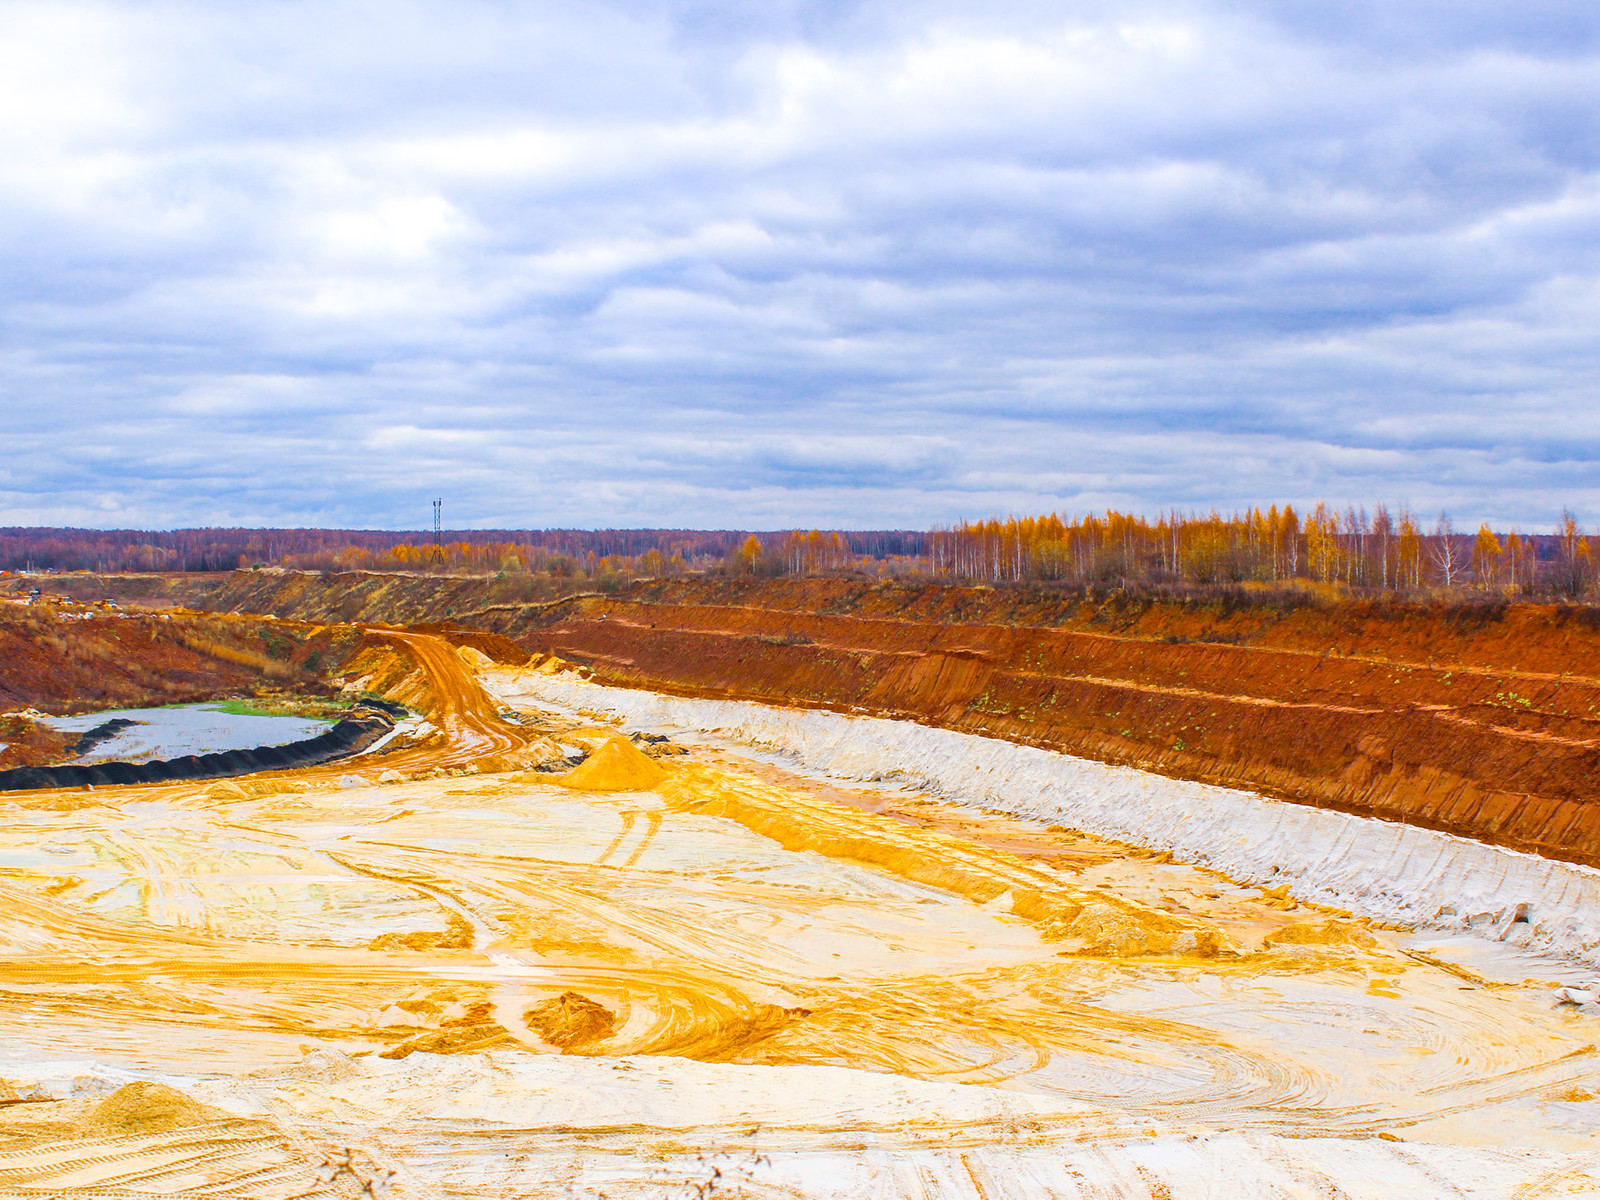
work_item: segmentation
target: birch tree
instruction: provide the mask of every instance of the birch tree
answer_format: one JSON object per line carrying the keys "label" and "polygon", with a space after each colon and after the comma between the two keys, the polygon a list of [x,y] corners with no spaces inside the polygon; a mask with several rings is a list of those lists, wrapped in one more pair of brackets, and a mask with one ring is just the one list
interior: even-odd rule
{"label": "birch tree", "polygon": [[1442,577],[1446,587],[1454,586],[1455,578],[1465,568],[1464,555],[1456,544],[1453,523],[1447,512],[1441,511],[1433,531],[1435,541],[1431,549],[1431,556]]}

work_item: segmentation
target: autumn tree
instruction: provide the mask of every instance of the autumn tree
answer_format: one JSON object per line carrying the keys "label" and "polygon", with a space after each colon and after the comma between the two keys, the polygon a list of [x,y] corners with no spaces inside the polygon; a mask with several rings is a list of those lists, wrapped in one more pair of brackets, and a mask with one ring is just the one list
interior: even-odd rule
{"label": "autumn tree", "polygon": [[1298,575],[1299,561],[1300,521],[1292,506],[1286,504],[1279,521],[1278,536],[1287,560],[1287,575],[1291,577]]}
{"label": "autumn tree", "polygon": [[1421,559],[1422,541],[1420,528],[1414,514],[1408,509],[1403,509],[1400,516],[1396,558],[1396,573],[1397,587],[1419,587],[1421,582]]}
{"label": "autumn tree", "polygon": [[1527,553],[1524,543],[1517,530],[1513,528],[1507,536],[1504,545],[1504,559],[1508,576],[1508,587],[1511,592],[1516,593],[1526,573],[1524,562]]}
{"label": "autumn tree", "polygon": [[1500,541],[1487,524],[1483,522],[1474,542],[1473,559],[1473,567],[1481,587],[1486,591],[1493,585],[1497,575],[1503,548]]}
{"label": "autumn tree", "polygon": [[1335,553],[1333,543],[1332,519],[1325,504],[1319,503],[1305,521],[1304,528],[1306,547],[1307,564],[1314,578],[1320,581],[1328,581],[1334,573]]}
{"label": "autumn tree", "polygon": [[1560,564],[1553,578],[1557,590],[1571,597],[1580,595],[1588,588],[1593,572],[1593,563],[1588,539],[1584,535],[1574,513],[1569,508],[1563,508],[1558,537]]}
{"label": "autumn tree", "polygon": [[741,573],[748,573],[753,571],[762,558],[763,548],[761,541],[753,534],[748,536],[735,555],[736,569]]}

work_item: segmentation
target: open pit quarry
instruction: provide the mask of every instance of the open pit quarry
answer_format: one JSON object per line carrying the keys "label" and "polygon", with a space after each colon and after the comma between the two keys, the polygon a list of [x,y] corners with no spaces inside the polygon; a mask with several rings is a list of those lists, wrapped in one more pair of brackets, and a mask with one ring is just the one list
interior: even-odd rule
{"label": "open pit quarry", "polygon": [[671,584],[532,607],[477,594],[463,581],[249,572],[213,581],[126,584],[146,607],[0,619],[11,765],[60,762],[65,751],[22,712],[74,707],[64,677],[103,689],[89,709],[274,689],[403,706],[392,732],[331,762],[205,779],[0,792],[0,1197],[346,1197],[1201,1198],[1591,1197],[1600,1187],[1600,843],[1592,832],[1598,637],[1580,612],[1515,608],[1495,614],[1084,608],[968,589],[889,589],[833,581]]}

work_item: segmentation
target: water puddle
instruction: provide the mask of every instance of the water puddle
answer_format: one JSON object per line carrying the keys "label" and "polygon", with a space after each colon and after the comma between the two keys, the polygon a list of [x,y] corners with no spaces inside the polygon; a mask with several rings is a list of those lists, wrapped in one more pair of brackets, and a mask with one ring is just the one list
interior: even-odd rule
{"label": "water puddle", "polygon": [[330,729],[333,722],[302,717],[266,715],[233,711],[226,704],[210,703],[151,708],[125,709],[71,716],[42,718],[42,722],[65,734],[87,735],[104,729],[104,736],[96,737],[71,762],[84,765],[107,762],[139,762],[287,744],[316,737]]}

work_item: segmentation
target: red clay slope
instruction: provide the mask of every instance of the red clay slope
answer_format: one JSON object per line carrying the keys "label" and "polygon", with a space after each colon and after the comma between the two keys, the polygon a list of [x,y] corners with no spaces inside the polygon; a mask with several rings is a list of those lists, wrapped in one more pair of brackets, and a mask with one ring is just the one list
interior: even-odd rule
{"label": "red clay slope", "polygon": [[360,630],[338,627],[308,627],[247,617],[133,613],[117,614],[51,606],[28,608],[0,605],[0,769],[49,763],[60,758],[69,740],[19,714],[33,708],[54,714],[194,702],[229,696],[262,695],[287,690],[299,693],[328,692],[324,674],[371,642]]}
{"label": "red clay slope", "polygon": [[686,694],[819,706],[915,720],[1194,779],[1250,788],[1291,800],[1423,825],[1567,860],[1600,864],[1600,804],[1594,790],[1600,758],[1600,632],[1589,610],[1533,606],[1457,610],[1351,604],[1296,609],[1091,605],[979,589],[886,587],[831,580],[640,585],[624,598],[585,597],[493,622],[526,646],[590,664],[598,681]]}

